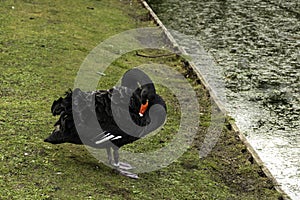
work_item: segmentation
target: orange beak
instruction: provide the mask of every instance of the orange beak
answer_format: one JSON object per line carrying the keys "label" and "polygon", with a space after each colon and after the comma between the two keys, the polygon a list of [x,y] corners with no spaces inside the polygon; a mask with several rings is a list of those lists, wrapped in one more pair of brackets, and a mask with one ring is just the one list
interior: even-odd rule
{"label": "orange beak", "polygon": [[146,103],[141,105],[139,113],[140,117],[144,117],[143,116],[146,111],[148,107],[148,101],[147,99]]}

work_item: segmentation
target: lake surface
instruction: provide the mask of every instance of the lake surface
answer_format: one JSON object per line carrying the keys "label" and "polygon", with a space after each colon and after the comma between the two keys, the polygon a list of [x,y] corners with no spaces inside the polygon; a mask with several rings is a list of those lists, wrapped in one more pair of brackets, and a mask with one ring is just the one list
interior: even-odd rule
{"label": "lake surface", "polygon": [[[177,31],[182,34],[174,34],[177,41],[193,58],[204,51],[212,57],[214,64],[210,65],[211,69],[203,72],[217,93],[223,96],[219,91],[225,90],[226,101],[223,100],[225,107],[261,158],[282,187],[292,199],[300,199],[300,71],[300,1],[296,0],[288,2],[277,0],[242,0],[238,1],[222,0],[191,0],[187,1],[177,0],[148,0],[150,5],[168,29]],[[215,71],[221,74],[224,85],[219,83]],[[195,45],[195,41],[201,45],[201,49]],[[204,65],[199,61],[195,61],[196,65]]]}

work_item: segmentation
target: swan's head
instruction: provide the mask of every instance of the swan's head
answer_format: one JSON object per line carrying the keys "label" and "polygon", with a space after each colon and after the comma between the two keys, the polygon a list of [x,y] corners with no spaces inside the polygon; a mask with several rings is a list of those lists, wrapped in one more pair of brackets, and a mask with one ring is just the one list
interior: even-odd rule
{"label": "swan's head", "polygon": [[155,96],[157,95],[153,84],[152,83],[144,86],[142,86],[141,95],[140,93],[141,99],[141,104],[139,112],[140,117],[141,116],[143,116],[145,112],[146,112],[149,107],[155,103]]}

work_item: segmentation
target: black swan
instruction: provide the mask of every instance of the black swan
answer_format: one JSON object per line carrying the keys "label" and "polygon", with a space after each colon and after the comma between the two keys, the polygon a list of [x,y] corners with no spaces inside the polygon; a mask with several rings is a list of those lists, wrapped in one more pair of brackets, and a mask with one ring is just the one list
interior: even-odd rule
{"label": "black swan", "polygon": [[[115,167],[122,174],[132,178],[138,178],[136,174],[127,171],[132,168],[129,164],[119,162],[119,155],[118,151],[120,147],[133,142],[145,136],[163,125],[166,119],[167,110],[165,102],[157,93],[154,85],[149,76],[137,68],[133,68],[125,73],[122,78],[120,86],[107,90],[100,90],[89,92],[84,92],[78,89],[67,91],[65,97],[61,97],[53,102],[51,109],[53,115],[60,115],[60,117],[54,126],[56,127],[50,136],[43,141],[55,144],[65,143],[84,144],[96,148],[106,148],[109,163]],[[113,157],[111,154],[111,149],[113,149]]]}

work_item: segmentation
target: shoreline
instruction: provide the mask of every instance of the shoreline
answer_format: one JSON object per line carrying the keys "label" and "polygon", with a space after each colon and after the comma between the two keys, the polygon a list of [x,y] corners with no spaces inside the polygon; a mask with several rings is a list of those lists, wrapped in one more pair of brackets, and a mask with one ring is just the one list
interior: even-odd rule
{"label": "shoreline", "polygon": [[[266,175],[268,177],[272,180],[274,184],[277,191],[281,193],[286,200],[291,199],[281,187],[276,179],[271,173],[269,169],[267,168],[265,164],[261,159],[258,154],[255,150],[247,140],[246,137],[239,128],[234,121],[230,120],[227,120],[231,127],[234,131],[239,137],[244,144],[251,155],[252,155],[256,162],[262,169]],[[188,55],[188,54],[184,49],[179,46],[174,38],[155,13],[145,0],[140,0],[145,8],[149,11],[149,13],[158,26],[162,29],[172,46],[177,49],[184,55]],[[193,62],[187,61],[194,72],[201,81],[201,83],[208,91],[209,92],[211,97],[216,104],[220,111],[226,116],[228,116],[228,113],[225,108],[222,104],[218,97],[214,93],[212,88],[201,73],[201,72]]]}

